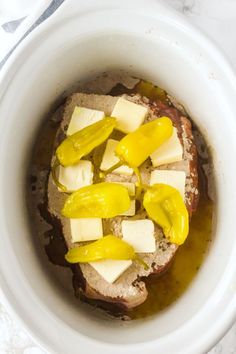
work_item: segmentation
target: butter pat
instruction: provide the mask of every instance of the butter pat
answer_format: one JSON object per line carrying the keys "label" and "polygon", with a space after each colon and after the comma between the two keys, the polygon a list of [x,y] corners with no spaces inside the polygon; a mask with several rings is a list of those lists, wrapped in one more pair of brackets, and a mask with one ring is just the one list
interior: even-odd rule
{"label": "butter pat", "polygon": [[[106,171],[107,170],[114,165],[119,162],[119,160],[115,153],[116,146],[118,145],[119,141],[117,141],[113,139],[108,139],[107,144],[105,150],[100,168],[102,171]],[[133,174],[133,169],[129,168],[129,167],[124,165],[118,168],[113,171],[115,173],[127,175],[129,175],[129,176]]]}
{"label": "butter pat", "polygon": [[135,200],[131,200],[130,208],[126,211],[121,214],[118,215],[127,216],[134,216],[135,214],[136,207]]}
{"label": "butter pat", "polygon": [[97,122],[97,121],[102,120],[105,116],[104,112],[87,108],[76,106],[72,115],[67,131],[67,136],[69,136],[86,127]]}
{"label": "butter pat", "polygon": [[128,269],[131,266],[132,262],[131,260],[101,260],[103,261],[91,262],[90,263],[90,264],[107,282],[112,283],[116,281],[124,271]]}
{"label": "butter pat", "polygon": [[93,167],[91,162],[87,160],[79,160],[81,161],[77,164],[72,166],[65,167],[61,166],[59,168],[59,176],[58,178],[60,183],[64,185],[67,189],[68,192],[72,192],[77,190],[82,187],[85,186],[89,185],[93,183]]}
{"label": "butter pat", "polygon": [[[130,196],[135,196],[135,184],[130,182],[113,182],[122,185],[126,188],[127,188],[128,192]],[[135,215],[136,207],[136,205],[135,200],[131,200],[131,204],[129,209],[121,214],[118,215],[127,216],[131,216]]]}
{"label": "butter pat", "polygon": [[125,133],[129,133],[132,132],[138,128],[143,122],[148,111],[149,110],[145,107],[129,101],[121,97],[117,101],[111,114],[111,116],[116,118],[117,120],[117,124],[116,129],[117,129]]}
{"label": "butter pat", "polygon": [[165,164],[173,163],[174,162],[181,161],[183,157],[183,148],[181,143],[178,137],[176,128],[173,128],[173,133],[170,139],[169,139],[164,143],[153,153],[150,156],[153,166],[156,167]]}
{"label": "butter pat", "polygon": [[123,240],[125,241],[134,247],[135,252],[141,253],[145,252],[146,253],[150,253],[155,252],[156,248],[155,238],[154,233],[154,225],[152,221],[147,219],[143,219],[145,220],[123,220],[122,223],[122,230]]}
{"label": "butter pat", "polygon": [[81,218],[77,219],[70,219],[71,238],[73,243],[78,242],[96,240],[103,237],[103,234],[102,219],[98,218]]}
{"label": "butter pat", "polygon": [[184,171],[168,170],[155,170],[151,172],[150,182],[150,186],[157,183],[161,183],[169,185],[177,189],[180,193],[183,199],[184,199],[185,195],[185,189],[186,175]]}

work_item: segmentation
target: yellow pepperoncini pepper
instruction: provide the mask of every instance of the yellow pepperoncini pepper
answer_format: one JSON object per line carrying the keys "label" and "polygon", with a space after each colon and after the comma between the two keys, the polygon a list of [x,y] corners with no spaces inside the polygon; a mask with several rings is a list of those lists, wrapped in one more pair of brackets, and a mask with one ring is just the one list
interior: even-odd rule
{"label": "yellow pepperoncini pepper", "polygon": [[106,140],[112,132],[116,125],[116,119],[112,117],[105,117],[105,118],[95,123],[90,125],[68,137],[60,144],[56,150],[56,156],[60,163],[64,167],[73,165],[79,162],[81,158],[91,152],[94,148],[98,146]]}
{"label": "yellow pepperoncini pepper", "polygon": [[157,224],[161,226],[166,237],[170,242],[179,245],[183,244],[188,234],[189,230],[189,215],[183,200],[178,190],[168,185],[164,184],[155,184],[148,189],[144,195],[143,204],[150,218],[154,220]]}
{"label": "yellow pepperoncini pepper", "polygon": [[62,215],[69,218],[111,218],[116,216],[128,210],[131,202],[127,188],[121,185],[114,183],[103,182],[87,186],[81,188],[77,191],[71,194],[67,199],[62,210]]}
{"label": "yellow pepperoncini pepper", "polygon": [[151,100],[155,100],[154,101],[158,99],[165,103],[167,103],[167,94],[164,90],[157,86],[156,86],[149,82],[143,80],[139,80],[141,81],[136,85],[135,89],[141,96],[145,96]]}
{"label": "yellow pepperoncini pepper", "polygon": [[116,148],[115,153],[119,157],[121,161],[133,168],[139,167],[154,151],[166,141],[170,138],[173,132],[173,126],[171,120],[167,117],[162,117],[151,122],[145,124],[141,126],[133,132],[128,134],[122,139],[120,141]]}
{"label": "yellow pepperoncini pepper", "polygon": [[113,235],[107,235],[96,241],[86,245],[74,248],[69,250],[65,256],[65,259],[70,263],[81,263],[94,262],[107,259],[116,260],[135,260],[139,262],[146,269],[148,269],[148,266],[142,258],[137,254],[136,255],[133,246],[132,246],[123,240]]}
{"label": "yellow pepperoncini pepper", "polygon": [[106,259],[119,260],[128,260],[136,258],[135,252],[133,247],[126,242],[119,238],[115,236],[111,235],[107,235],[96,241],[86,245],[74,248],[68,251],[68,252],[65,256],[66,260],[70,263],[84,263],[97,261]]}

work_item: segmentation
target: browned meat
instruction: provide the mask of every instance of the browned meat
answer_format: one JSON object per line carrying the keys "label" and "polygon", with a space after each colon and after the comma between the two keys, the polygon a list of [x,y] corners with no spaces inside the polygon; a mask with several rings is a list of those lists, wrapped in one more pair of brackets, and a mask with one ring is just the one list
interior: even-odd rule
{"label": "browned meat", "polygon": [[[156,253],[141,254],[145,261],[149,266],[149,270],[145,270],[140,264],[135,262],[112,284],[105,281],[95,270],[91,265],[87,264],[78,265],[78,274],[80,278],[79,282],[81,291],[87,298],[105,301],[111,303],[117,304],[124,308],[129,309],[133,308],[144,302],[147,296],[147,290],[143,279],[151,274],[164,272],[172,260],[177,250],[177,246],[168,242],[163,235],[162,231],[156,224],[155,228],[156,246]],[[197,153],[193,138],[190,121],[175,108],[159,102],[151,103],[146,98],[142,98],[138,95],[130,96],[125,95],[126,98],[134,102],[148,106],[149,112],[146,122],[164,115],[171,118],[178,131],[179,137],[182,143],[184,152],[183,161],[159,167],[162,169],[169,169],[184,170],[186,173],[185,202],[190,215],[196,210],[199,195],[198,186],[197,159]],[[55,143],[56,147],[63,138],[65,131],[70,119],[75,106],[77,105],[104,111],[106,115],[110,115],[118,97],[78,93],[71,96],[67,101],[64,110],[64,116]],[[68,248],[76,247],[79,244],[72,244],[70,235],[69,220],[61,217],[60,211],[66,197],[63,193],[58,192],[50,175],[48,183],[48,206],[49,212],[55,216],[61,221],[64,237]],[[112,233],[119,237],[121,234],[121,221],[127,217],[116,216],[115,218],[103,220],[104,234]],[[141,172],[144,182],[149,183],[150,174],[153,168],[149,159],[141,166]],[[120,176],[115,174],[111,174],[107,176],[107,181],[135,181],[136,176],[128,177]],[[96,149],[90,157],[93,159],[95,165],[99,166],[104,146],[99,147],[101,148]],[[147,217],[146,212],[142,211],[133,217],[143,219]],[[119,137],[120,133],[115,132],[113,137]]]}

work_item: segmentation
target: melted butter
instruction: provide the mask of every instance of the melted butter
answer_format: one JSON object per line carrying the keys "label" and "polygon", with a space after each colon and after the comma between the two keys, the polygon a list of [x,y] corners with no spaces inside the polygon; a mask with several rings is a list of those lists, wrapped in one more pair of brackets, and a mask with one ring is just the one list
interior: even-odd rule
{"label": "melted butter", "polygon": [[213,205],[212,201],[203,195],[199,202],[199,205],[197,210],[192,217],[190,224],[190,231],[185,243],[181,246],[179,248],[172,264],[165,274],[158,277],[156,275],[145,280],[148,292],[148,297],[146,301],[130,313],[130,317],[134,319],[142,318],[153,315],[169,306],[181,296],[189,286],[196,275],[201,265],[208,250],[209,244],[211,240]]}

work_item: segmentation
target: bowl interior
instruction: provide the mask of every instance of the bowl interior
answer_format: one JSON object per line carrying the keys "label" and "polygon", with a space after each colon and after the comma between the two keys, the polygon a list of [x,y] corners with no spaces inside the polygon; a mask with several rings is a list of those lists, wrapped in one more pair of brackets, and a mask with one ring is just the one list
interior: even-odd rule
{"label": "bowl interior", "polygon": [[[57,335],[54,329],[38,328],[38,332],[54,331],[54,340],[58,339],[63,325],[65,335],[75,338],[80,334],[100,342],[126,344],[151,341],[179,330],[194,319],[207,307],[211,297],[216,293],[215,302],[211,302],[212,309],[220,309],[231,294],[227,284],[222,280],[229,263],[234,237],[230,230],[233,224],[231,212],[235,197],[231,187],[235,180],[235,171],[227,164],[228,156],[234,153],[235,147],[232,120],[231,93],[220,67],[191,34],[174,24],[159,20],[152,29],[152,23],[139,14],[130,28],[129,18],[123,14],[123,25],[118,24],[119,14],[112,24],[101,25],[105,15],[97,16],[93,26],[98,27],[89,33],[86,29],[86,15],[79,23],[74,19],[59,25],[55,30],[41,32],[30,45],[25,45],[15,64],[13,81],[7,88],[0,110],[2,125],[1,159],[2,167],[1,175],[2,213],[4,220],[4,236],[2,241],[5,248],[5,260],[11,256],[11,265],[3,266],[10,288],[23,308],[28,304],[24,304],[25,290],[38,306],[35,310],[35,315],[40,311],[47,314],[51,320],[56,322]],[[158,315],[146,320],[123,323],[119,321],[109,320],[75,300],[72,293],[66,286],[71,280],[71,274],[62,269],[60,277],[56,279],[52,274],[54,266],[50,265],[36,237],[31,232],[25,200],[25,175],[36,134],[47,112],[51,109],[52,105],[78,82],[87,80],[98,73],[119,69],[158,84],[183,103],[206,137],[212,149],[217,189],[217,217],[215,221],[213,242],[209,253],[193,283],[182,297],[172,306]],[[16,296],[15,278],[20,290]],[[206,314],[205,321],[210,320],[211,314]]]}

